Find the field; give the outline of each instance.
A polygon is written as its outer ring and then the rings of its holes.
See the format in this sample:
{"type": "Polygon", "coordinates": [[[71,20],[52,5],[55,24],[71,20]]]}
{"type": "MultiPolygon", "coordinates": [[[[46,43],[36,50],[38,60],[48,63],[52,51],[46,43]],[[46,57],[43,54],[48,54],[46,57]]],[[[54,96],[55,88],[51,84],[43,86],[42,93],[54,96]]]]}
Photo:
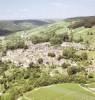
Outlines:
{"type": "Polygon", "coordinates": [[[63,84],[54,85],[50,86],[44,87],[37,89],[36,89],[31,92],[26,93],[21,100],[95,100],[95,95],[85,89],[83,89],[83,88],[78,85],[80,84],[66,83],[65,83],[63,84]]]}

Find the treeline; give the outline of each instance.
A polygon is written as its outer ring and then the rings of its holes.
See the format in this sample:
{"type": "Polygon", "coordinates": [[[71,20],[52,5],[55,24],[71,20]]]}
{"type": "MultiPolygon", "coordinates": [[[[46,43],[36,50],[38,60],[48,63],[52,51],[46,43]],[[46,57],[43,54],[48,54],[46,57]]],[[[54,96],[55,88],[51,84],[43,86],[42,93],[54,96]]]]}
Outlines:
{"type": "Polygon", "coordinates": [[[68,28],[72,28],[73,29],[81,27],[90,28],[94,26],[95,24],[95,17],[86,17],[88,18],[79,19],[81,20],[77,21],[73,24],[68,27],[68,28]]]}

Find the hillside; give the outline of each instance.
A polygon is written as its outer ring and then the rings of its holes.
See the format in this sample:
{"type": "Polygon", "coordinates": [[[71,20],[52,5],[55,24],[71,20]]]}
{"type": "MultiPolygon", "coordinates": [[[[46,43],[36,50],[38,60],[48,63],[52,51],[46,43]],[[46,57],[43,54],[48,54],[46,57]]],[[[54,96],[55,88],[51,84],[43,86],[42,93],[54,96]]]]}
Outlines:
{"type": "MultiPolygon", "coordinates": [[[[95,96],[94,94],[95,92],[95,38],[95,28],[94,23],[92,26],[92,17],[86,18],[89,19],[89,23],[91,24],[91,27],[85,27],[84,23],[85,24],[87,25],[87,24],[84,20],[84,18],[77,18],[67,19],[70,21],[64,20],[55,21],[47,20],[48,23],[52,22],[52,24],[46,24],[44,25],[40,24],[40,25],[33,23],[36,24],[31,28],[27,29],[18,31],[4,37],[5,38],[0,38],[0,90],[1,100],[19,100],[19,98],[23,100],[31,99],[33,97],[34,100],[55,100],[58,96],[58,100],[94,100],[95,96]],[[78,23],[78,25],[83,22],[83,24],[77,27],[76,22],[78,23]],[[75,28],[69,26],[74,26],[73,25],[77,28],[75,28]],[[38,25],[39,26],[33,27],[36,25],[38,25]],[[60,84],[58,85],[53,85],[55,84],[60,84]],[[75,20],[78,19],[78,21],[75,20]],[[48,87],[51,86],[51,88],[48,87]],[[47,96],[48,93],[48,98],[47,96]]],[[[18,25],[22,23],[22,21],[18,22],[13,22],[18,25]]],[[[30,20],[28,23],[32,23],[30,20]]]]}
{"type": "Polygon", "coordinates": [[[10,21],[6,20],[0,21],[0,36],[2,36],[7,35],[11,33],[11,34],[18,31],[25,31],[30,29],[33,28],[46,25],[55,23],[59,21],[65,21],[69,23],[71,23],[70,26],[67,27],[72,28],[76,28],[84,26],[87,27],[92,27],[95,23],[95,16],[89,16],[91,17],[87,16],[89,17],[81,17],[69,18],[62,20],[64,19],[53,19],[55,20],[50,19],[46,19],[40,20],[42,19],[36,20],[8,20],[10,21]],[[73,21],[74,24],[72,24],[73,21]],[[74,23],[75,22],[77,23],[74,23]]]}
{"type": "Polygon", "coordinates": [[[63,84],[61,84],[49,86],[36,89],[31,92],[26,93],[21,99],[22,100],[32,99],[35,100],[53,100],[51,99],[56,100],[54,99],[59,100],[94,100],[95,96],[95,95],[91,94],[89,90],[88,92],[87,90],[82,88],[82,87],[79,86],[79,84],[74,84],[70,83],[72,84],[68,83],[67,84],[65,83],[63,84]]]}
{"type": "Polygon", "coordinates": [[[19,31],[26,30],[36,27],[50,24],[56,21],[50,20],[8,20],[10,21],[6,20],[4,21],[0,21],[0,36],[8,35],[8,34],[19,31]]]}
{"type": "Polygon", "coordinates": [[[85,16],[83,17],[76,17],[70,18],[66,18],[65,21],[75,21],[84,20],[89,19],[87,20],[95,19],[95,16],[85,16]]]}

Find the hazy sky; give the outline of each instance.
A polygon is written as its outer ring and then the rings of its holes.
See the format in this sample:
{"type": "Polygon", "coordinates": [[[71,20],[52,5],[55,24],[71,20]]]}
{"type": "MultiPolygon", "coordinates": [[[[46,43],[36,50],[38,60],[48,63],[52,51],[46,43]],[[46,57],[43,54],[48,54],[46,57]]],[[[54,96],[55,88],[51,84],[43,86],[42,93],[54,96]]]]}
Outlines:
{"type": "Polygon", "coordinates": [[[0,19],[31,19],[48,18],[62,18],[78,16],[94,16],[95,14],[95,0],[0,0],[0,19]]]}

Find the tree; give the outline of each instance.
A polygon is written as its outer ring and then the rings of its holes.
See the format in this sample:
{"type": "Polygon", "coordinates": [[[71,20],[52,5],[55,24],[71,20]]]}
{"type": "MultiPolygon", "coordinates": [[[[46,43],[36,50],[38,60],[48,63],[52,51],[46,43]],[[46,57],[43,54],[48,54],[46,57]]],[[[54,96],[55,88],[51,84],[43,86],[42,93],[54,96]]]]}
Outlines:
{"type": "Polygon", "coordinates": [[[75,66],[72,67],[69,67],[67,70],[68,75],[72,75],[75,74],[81,70],[75,66]]]}
{"type": "Polygon", "coordinates": [[[66,42],[70,41],[68,33],[64,33],[63,36],[63,41],[66,42]]]}

